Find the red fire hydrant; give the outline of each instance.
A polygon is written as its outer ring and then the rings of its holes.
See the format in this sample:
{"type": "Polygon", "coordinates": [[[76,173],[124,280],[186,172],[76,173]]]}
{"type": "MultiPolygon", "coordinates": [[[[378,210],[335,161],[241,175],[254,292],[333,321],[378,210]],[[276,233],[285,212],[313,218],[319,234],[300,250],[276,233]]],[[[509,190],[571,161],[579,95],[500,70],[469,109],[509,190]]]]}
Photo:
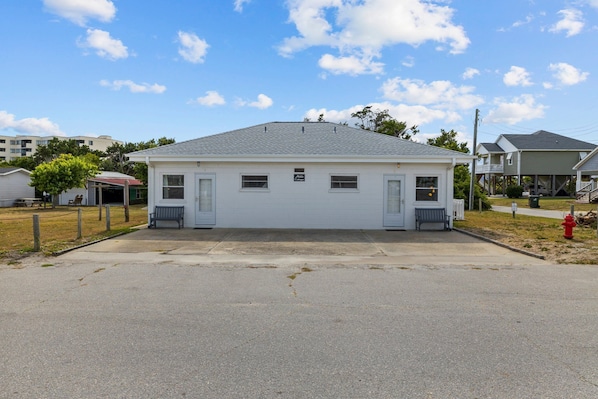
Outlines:
{"type": "Polygon", "coordinates": [[[564,227],[565,231],[563,237],[567,239],[572,239],[573,237],[573,229],[576,225],[576,224],[572,215],[568,214],[565,218],[565,221],[561,223],[564,227]]]}

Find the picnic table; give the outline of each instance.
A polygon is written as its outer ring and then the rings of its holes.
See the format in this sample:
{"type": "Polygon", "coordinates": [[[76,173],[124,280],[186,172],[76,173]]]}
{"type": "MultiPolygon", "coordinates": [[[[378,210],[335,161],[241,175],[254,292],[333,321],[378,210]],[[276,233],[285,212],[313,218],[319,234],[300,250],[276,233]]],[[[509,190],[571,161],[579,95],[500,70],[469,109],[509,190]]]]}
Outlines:
{"type": "Polygon", "coordinates": [[[17,207],[25,207],[30,206],[32,207],[37,204],[38,206],[42,206],[44,201],[40,198],[19,198],[14,201],[14,205],[17,207]]]}

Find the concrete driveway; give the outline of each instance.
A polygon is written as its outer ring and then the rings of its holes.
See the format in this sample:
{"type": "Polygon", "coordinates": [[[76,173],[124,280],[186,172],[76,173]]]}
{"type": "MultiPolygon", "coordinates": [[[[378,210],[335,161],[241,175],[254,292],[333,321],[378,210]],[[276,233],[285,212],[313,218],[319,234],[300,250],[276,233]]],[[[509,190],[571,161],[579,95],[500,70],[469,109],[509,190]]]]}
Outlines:
{"type": "Polygon", "coordinates": [[[412,264],[427,265],[511,265],[544,264],[542,260],[506,249],[456,231],[388,231],[330,230],[244,229],[214,229],[210,230],[192,229],[141,229],[136,232],[98,243],[61,256],[62,260],[81,260],[96,259],[104,261],[112,257],[114,261],[143,262],[175,261],[196,264],[219,263],[233,263],[263,265],[289,265],[311,262],[339,264],[406,265],[412,264]]]}
{"type": "Polygon", "coordinates": [[[248,398],[252,399],[383,398],[444,399],[562,398],[591,399],[598,397],[598,268],[581,265],[554,265],[454,232],[219,230],[143,230],[76,250],[54,258],[31,258],[28,265],[0,267],[0,354],[1,398],[248,398]]]}

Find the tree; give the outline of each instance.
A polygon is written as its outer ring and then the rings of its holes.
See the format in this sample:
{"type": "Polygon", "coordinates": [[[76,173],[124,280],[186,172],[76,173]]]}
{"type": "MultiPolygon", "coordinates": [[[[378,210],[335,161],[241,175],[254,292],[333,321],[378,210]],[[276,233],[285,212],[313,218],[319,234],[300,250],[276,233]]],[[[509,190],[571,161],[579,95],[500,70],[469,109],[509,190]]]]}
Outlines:
{"type": "Polygon", "coordinates": [[[351,114],[352,119],[353,118],[359,119],[359,122],[355,124],[359,128],[400,138],[410,140],[412,136],[416,135],[419,131],[416,125],[408,128],[406,122],[400,122],[391,117],[388,110],[372,110],[372,106],[368,105],[361,110],[351,114]]]}
{"type": "Polygon", "coordinates": [[[128,153],[156,147],[175,143],[175,138],[170,138],[162,137],[156,140],[152,139],[146,142],[130,143],[123,144],[115,143],[106,149],[106,156],[102,161],[100,165],[101,170],[118,172],[133,176],[147,184],[148,176],[147,165],[143,163],[134,163],[129,161],[126,155],[128,153]]]}
{"type": "Polygon", "coordinates": [[[466,142],[458,143],[456,139],[458,133],[453,130],[448,131],[447,133],[444,129],[440,129],[441,133],[439,137],[428,139],[426,144],[430,145],[444,148],[464,153],[470,153],[466,142]]]}
{"type": "Polygon", "coordinates": [[[39,145],[33,157],[36,165],[39,165],[45,162],[49,162],[63,154],[70,154],[74,156],[83,156],[91,153],[100,158],[105,155],[102,151],[92,150],[86,145],[82,145],[75,139],[62,140],[55,137],[45,145],[39,145]]]}
{"type": "MultiPolygon", "coordinates": [[[[468,165],[456,165],[454,169],[454,199],[465,199],[465,209],[469,209],[469,198],[471,175],[468,165]]],[[[426,144],[464,153],[470,153],[466,142],[457,143],[457,133],[453,130],[447,131],[441,128],[441,133],[438,137],[428,139],[426,144]]],[[[487,197],[482,191],[478,184],[474,184],[474,202],[478,203],[479,199],[482,199],[482,205],[483,209],[490,209],[491,205],[487,197]]]]}
{"type": "Polygon", "coordinates": [[[10,160],[12,161],[7,162],[3,162],[0,166],[5,167],[15,167],[22,168],[27,170],[32,171],[37,165],[34,160],[31,156],[26,156],[28,157],[20,157],[10,160]]]}
{"type": "Polygon", "coordinates": [[[66,191],[73,188],[84,188],[88,178],[94,177],[98,172],[98,166],[86,157],[76,157],[70,154],[62,154],[57,158],[49,162],[38,165],[30,175],[31,181],[29,185],[34,187],[39,191],[45,191],[53,196],[53,208],[55,205],[57,196],[66,191]]]}

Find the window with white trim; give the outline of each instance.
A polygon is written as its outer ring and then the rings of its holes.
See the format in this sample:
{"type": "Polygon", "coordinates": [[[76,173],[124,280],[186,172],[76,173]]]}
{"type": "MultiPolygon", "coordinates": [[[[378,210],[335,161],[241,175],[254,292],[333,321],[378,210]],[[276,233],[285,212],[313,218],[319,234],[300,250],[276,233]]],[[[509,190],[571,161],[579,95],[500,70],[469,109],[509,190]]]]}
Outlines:
{"type": "Polygon", "coordinates": [[[513,165],[513,158],[512,160],[513,153],[508,153],[507,156],[507,164],[509,165],[513,165]]]}
{"type": "Polygon", "coordinates": [[[241,189],[255,189],[257,190],[262,189],[268,189],[269,185],[268,184],[268,175],[241,175],[241,189]]]}
{"type": "Polygon", "coordinates": [[[416,201],[438,201],[438,177],[432,176],[416,176],[416,201]]]}
{"type": "Polygon", "coordinates": [[[163,193],[163,199],[184,199],[184,175],[178,174],[176,175],[163,175],[163,185],[162,189],[163,193]]]}
{"type": "Polygon", "coordinates": [[[333,189],[350,189],[354,190],[358,189],[358,175],[331,175],[330,178],[331,178],[330,183],[331,181],[330,188],[333,189]]]}

